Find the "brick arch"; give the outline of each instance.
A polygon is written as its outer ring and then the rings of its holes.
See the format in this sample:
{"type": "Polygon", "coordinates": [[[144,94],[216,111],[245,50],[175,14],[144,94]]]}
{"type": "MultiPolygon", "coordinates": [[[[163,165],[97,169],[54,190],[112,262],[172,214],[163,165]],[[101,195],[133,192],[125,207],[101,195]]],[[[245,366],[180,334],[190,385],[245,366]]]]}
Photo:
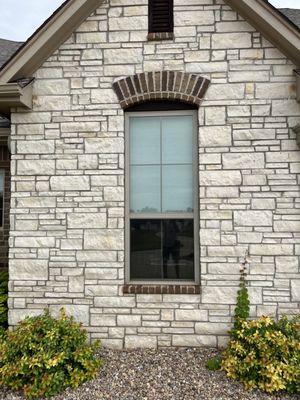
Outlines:
{"type": "Polygon", "coordinates": [[[208,79],[201,77],[200,75],[173,71],[156,71],[150,72],[142,73],[127,77],[117,81],[113,84],[113,88],[119,100],[121,107],[124,109],[139,103],[151,100],[173,100],[180,101],[191,104],[199,105],[207,90],[210,83],[208,79]]]}

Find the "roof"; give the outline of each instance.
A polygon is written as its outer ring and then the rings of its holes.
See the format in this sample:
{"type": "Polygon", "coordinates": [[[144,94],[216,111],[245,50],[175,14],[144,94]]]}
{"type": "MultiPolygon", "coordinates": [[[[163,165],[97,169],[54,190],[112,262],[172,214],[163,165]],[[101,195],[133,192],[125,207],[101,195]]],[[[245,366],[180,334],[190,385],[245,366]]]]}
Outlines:
{"type": "MultiPolygon", "coordinates": [[[[0,39],[0,70],[12,59],[13,59],[15,55],[19,53],[24,46],[29,42],[56,16],[67,4],[73,2],[70,0],[65,0],[62,4],[44,23],[40,26],[26,42],[20,42],[12,41],[4,39],[0,39]]],[[[300,9],[282,8],[277,10],[279,12],[296,27],[300,30],[300,9]]],[[[275,7],[270,4],[267,0],[263,0],[271,7],[275,10],[275,7]]]]}
{"type": "MultiPolygon", "coordinates": [[[[36,71],[76,29],[82,22],[106,0],[66,0],[45,23],[23,44],[18,43],[15,48],[19,47],[12,57],[5,62],[0,69],[0,111],[8,113],[12,107],[31,107],[32,101],[32,85],[25,79],[33,76],[36,71]]],[[[291,14],[298,15],[298,10],[280,12],[266,0],[223,0],[242,16],[268,40],[299,68],[300,64],[300,31],[299,24],[295,25],[298,19],[291,21],[291,14]]],[[[6,43],[4,47],[6,52],[8,47],[13,48],[6,43]]],[[[300,73],[299,75],[299,90],[300,88],[300,73]]]]}
{"type": "MultiPolygon", "coordinates": [[[[24,43],[20,42],[12,41],[0,38],[0,68],[5,62],[11,58],[20,47],[24,43]]],[[[10,126],[10,122],[6,118],[2,118],[0,115],[0,129],[2,128],[6,128],[10,126]]]]}
{"type": "Polygon", "coordinates": [[[0,69],[0,84],[8,82],[14,82],[18,79],[31,76],[40,66],[61,44],[65,42],[68,38],[81,23],[102,4],[104,0],[65,0],[61,5],[19,48],[12,57],[5,62],[0,69]]]}
{"type": "Polygon", "coordinates": [[[299,28],[300,28],[300,9],[282,8],[283,9],[279,9],[279,11],[299,28]]]}
{"type": "Polygon", "coordinates": [[[21,42],[12,41],[0,38],[0,67],[18,50],[23,43],[21,42]]]}

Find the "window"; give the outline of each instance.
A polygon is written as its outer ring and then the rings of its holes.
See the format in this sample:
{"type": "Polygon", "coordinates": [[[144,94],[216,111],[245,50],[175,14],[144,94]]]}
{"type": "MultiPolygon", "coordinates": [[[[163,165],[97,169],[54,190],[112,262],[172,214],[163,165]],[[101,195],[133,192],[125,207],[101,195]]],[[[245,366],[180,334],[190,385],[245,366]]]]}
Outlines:
{"type": "Polygon", "coordinates": [[[173,32],[173,28],[174,24],[173,19],[173,0],[149,0],[149,33],[160,33],[173,32]]]}
{"type": "Polygon", "coordinates": [[[183,282],[194,282],[198,279],[195,259],[199,259],[197,238],[199,229],[197,219],[198,178],[195,170],[197,155],[196,115],[195,111],[185,111],[136,113],[126,113],[127,128],[126,135],[126,238],[127,245],[126,258],[127,281],[156,282],[178,281],[183,282]]]}
{"type": "Polygon", "coordinates": [[[4,213],[4,186],[5,176],[5,172],[4,170],[0,170],[0,227],[3,227],[4,213]]]}

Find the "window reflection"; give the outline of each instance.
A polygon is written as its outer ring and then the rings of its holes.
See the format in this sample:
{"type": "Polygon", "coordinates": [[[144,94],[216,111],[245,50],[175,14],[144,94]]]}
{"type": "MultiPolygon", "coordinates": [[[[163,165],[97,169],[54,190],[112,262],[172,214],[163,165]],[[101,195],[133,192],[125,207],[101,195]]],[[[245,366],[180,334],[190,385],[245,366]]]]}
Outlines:
{"type": "Polygon", "coordinates": [[[173,219],[166,220],[146,219],[138,220],[131,220],[130,234],[131,246],[130,260],[131,270],[131,280],[194,280],[194,256],[193,227],[193,220],[173,219]]]}

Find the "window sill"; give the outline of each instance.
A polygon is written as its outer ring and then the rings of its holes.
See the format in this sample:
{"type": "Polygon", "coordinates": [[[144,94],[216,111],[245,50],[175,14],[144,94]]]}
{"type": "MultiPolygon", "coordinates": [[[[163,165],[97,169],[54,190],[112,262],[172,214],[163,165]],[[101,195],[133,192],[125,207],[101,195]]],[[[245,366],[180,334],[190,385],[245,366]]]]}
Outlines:
{"type": "Polygon", "coordinates": [[[170,285],[169,284],[165,285],[161,284],[161,285],[132,284],[128,284],[123,286],[123,294],[200,294],[200,285],[182,285],[178,284],[170,285]]]}
{"type": "Polygon", "coordinates": [[[148,38],[147,36],[148,41],[154,41],[169,40],[173,40],[174,38],[174,33],[172,32],[154,32],[152,33],[148,33],[148,38]]]}

